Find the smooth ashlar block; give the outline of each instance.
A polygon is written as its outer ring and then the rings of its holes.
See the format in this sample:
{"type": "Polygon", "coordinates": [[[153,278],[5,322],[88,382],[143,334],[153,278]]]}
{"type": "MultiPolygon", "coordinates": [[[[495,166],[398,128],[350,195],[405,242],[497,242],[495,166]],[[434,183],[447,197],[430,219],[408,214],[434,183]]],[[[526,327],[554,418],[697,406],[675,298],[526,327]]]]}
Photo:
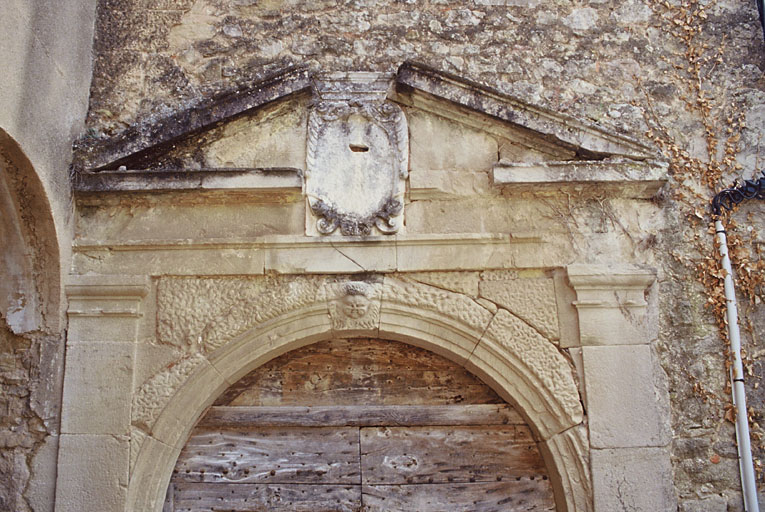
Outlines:
{"type": "Polygon", "coordinates": [[[63,433],[78,434],[127,434],[130,422],[130,409],[134,360],[134,345],[129,343],[98,343],[77,343],[67,347],[62,410],[62,420],[61,429],[63,433]]]}
{"type": "Polygon", "coordinates": [[[56,511],[61,512],[124,512],[127,493],[129,458],[129,438],[110,435],[73,435],[63,434],[60,439],[60,443],[56,492],[56,511]]]}
{"type": "Polygon", "coordinates": [[[666,397],[660,397],[654,384],[656,380],[650,345],[633,345],[631,346],[582,347],[591,445],[596,448],[638,447],[645,446],[666,446],[671,438],[668,407],[661,405],[667,402],[666,397]]]}
{"type": "Polygon", "coordinates": [[[664,448],[620,448],[622,449],[591,450],[591,460],[595,510],[599,512],[629,510],[659,512],[675,512],[677,508],[669,450],[664,448]]]}

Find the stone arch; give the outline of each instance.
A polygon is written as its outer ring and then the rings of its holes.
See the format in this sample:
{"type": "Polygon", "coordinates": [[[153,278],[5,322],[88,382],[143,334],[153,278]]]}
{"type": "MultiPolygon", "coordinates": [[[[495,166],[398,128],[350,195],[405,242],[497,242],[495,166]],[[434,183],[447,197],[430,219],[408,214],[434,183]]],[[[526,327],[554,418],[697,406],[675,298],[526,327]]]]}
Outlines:
{"type": "Polygon", "coordinates": [[[358,318],[344,311],[343,299],[349,292],[348,282],[300,277],[273,281],[267,292],[252,301],[241,300],[236,308],[228,308],[217,329],[207,333],[200,351],[174,366],[172,370],[140,388],[133,406],[133,423],[140,427],[140,448],[132,465],[128,490],[128,511],[160,510],[175,461],[196,422],[222,392],[252,370],[283,353],[332,337],[373,337],[405,342],[432,351],[464,366],[517,408],[537,435],[554,490],[559,511],[591,511],[587,445],[582,424],[583,413],[571,366],[554,345],[506,310],[488,308],[464,295],[386,275],[376,281],[354,281],[352,294],[362,294],[366,300],[364,314],[358,318]],[[238,332],[227,341],[218,339],[216,333],[238,332]],[[239,316],[238,307],[251,312],[246,318],[239,316]],[[168,383],[174,383],[171,393],[166,391],[168,383]]]}
{"type": "Polygon", "coordinates": [[[40,330],[53,332],[58,329],[61,286],[58,243],[52,210],[43,186],[31,162],[17,142],[0,128],[0,239],[5,241],[0,249],[5,269],[4,275],[0,282],[0,314],[16,334],[40,330]]]}

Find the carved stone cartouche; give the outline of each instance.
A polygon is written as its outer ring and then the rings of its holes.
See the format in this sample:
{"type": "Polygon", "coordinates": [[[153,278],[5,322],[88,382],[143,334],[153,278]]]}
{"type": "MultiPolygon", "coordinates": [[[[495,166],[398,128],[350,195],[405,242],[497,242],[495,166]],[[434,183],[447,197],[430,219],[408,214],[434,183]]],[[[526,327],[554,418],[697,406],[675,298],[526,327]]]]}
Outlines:
{"type": "Polygon", "coordinates": [[[408,130],[405,116],[400,107],[385,99],[392,79],[389,75],[373,73],[337,73],[319,76],[314,83],[315,103],[309,115],[308,126],[307,168],[305,176],[305,190],[318,233],[328,236],[339,229],[343,236],[367,236],[376,231],[383,234],[393,234],[400,229],[408,161],[408,130]]]}

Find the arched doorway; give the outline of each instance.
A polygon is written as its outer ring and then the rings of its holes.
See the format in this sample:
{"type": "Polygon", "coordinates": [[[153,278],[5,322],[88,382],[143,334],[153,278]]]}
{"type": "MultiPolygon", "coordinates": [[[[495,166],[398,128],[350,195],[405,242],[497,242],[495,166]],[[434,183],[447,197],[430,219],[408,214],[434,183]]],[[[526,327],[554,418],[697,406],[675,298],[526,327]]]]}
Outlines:
{"type": "Polygon", "coordinates": [[[365,338],[328,340],[289,352],[250,372],[222,394],[194,428],[174,467],[164,511],[209,511],[304,510],[317,511],[472,510],[555,510],[553,491],[532,431],[518,413],[490,388],[460,366],[436,354],[399,342],[365,338]]]}
{"type": "Polygon", "coordinates": [[[60,318],[60,273],[59,250],[53,214],[43,184],[31,162],[17,142],[6,132],[0,128],[0,238],[3,242],[0,252],[2,264],[0,275],[0,316],[16,335],[35,331],[54,332],[58,330],[60,318]]]}

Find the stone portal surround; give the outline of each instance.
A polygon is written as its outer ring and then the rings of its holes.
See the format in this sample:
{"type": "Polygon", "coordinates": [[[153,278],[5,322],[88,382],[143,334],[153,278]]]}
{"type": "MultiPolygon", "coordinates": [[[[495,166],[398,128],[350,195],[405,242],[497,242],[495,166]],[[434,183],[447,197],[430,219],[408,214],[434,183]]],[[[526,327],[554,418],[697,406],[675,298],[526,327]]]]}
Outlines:
{"type": "Polygon", "coordinates": [[[254,368],[287,351],[327,338],[367,336],[407,342],[436,352],[465,366],[517,407],[535,431],[562,511],[617,510],[609,500],[616,497],[641,509],[670,510],[672,481],[644,481],[660,467],[669,470],[667,412],[657,405],[649,344],[652,338],[643,291],[654,281],[653,273],[634,267],[602,267],[574,265],[567,272],[577,296],[576,305],[581,336],[561,336],[562,326],[572,325],[564,304],[571,291],[562,281],[541,272],[531,276],[510,271],[442,272],[355,276],[266,276],[219,278],[118,276],[72,276],[68,290],[70,318],[56,510],[159,510],[175,460],[196,420],[222,391],[254,368]],[[150,342],[174,349],[178,356],[150,377],[136,383],[137,368],[148,363],[137,356],[139,327],[156,324],[156,338],[150,342]],[[586,422],[582,407],[583,394],[589,415],[586,422]],[[583,374],[583,385],[577,385],[576,373],[583,374]],[[634,470],[635,466],[654,466],[645,471],[634,470]],[[656,490],[647,497],[644,485],[656,490]]]}

